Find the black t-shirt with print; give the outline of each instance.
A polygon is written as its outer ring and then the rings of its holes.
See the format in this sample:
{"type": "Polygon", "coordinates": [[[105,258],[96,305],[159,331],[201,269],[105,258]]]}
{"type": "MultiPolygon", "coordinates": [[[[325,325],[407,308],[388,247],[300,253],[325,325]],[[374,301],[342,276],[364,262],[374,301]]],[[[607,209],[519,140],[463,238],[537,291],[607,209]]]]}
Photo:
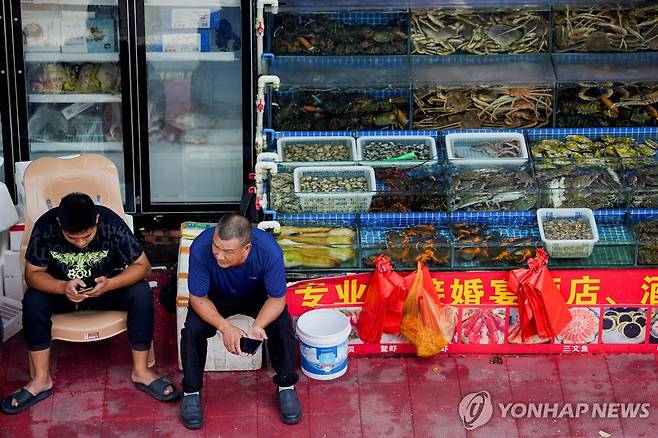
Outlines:
{"type": "Polygon", "coordinates": [[[96,206],[99,217],[97,228],[97,234],[87,247],[80,249],[68,242],[63,235],[56,214],[56,208],[51,209],[39,218],[34,226],[26,252],[25,259],[33,265],[41,267],[48,267],[46,271],[58,280],[83,279],[89,277],[97,278],[101,276],[112,277],[139,258],[143,251],[142,247],[125,222],[113,211],[103,206],[96,206]]]}

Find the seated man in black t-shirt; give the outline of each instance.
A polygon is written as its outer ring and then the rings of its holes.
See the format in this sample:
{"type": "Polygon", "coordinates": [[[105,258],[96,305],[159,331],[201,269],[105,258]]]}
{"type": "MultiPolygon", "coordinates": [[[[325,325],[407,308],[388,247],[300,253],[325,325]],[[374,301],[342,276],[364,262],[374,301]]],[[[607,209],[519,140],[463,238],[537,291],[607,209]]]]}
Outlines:
{"type": "Polygon", "coordinates": [[[137,388],[162,401],[175,400],[180,392],[169,380],[159,377],[147,367],[148,353],[153,337],[154,310],[151,290],[145,279],[150,270],[150,264],[139,243],[124,221],[108,208],[96,206],[87,194],[72,193],[62,198],[59,207],[51,209],[38,219],[34,226],[26,253],[25,281],[29,287],[23,299],[23,328],[31,362],[34,366],[33,379],[22,388],[7,396],[0,405],[0,410],[9,414],[18,413],[51,395],[53,383],[49,373],[49,359],[51,340],[51,314],[70,312],[77,310],[125,310],[128,314],[127,322],[128,336],[133,358],[132,380],[137,388]]]}

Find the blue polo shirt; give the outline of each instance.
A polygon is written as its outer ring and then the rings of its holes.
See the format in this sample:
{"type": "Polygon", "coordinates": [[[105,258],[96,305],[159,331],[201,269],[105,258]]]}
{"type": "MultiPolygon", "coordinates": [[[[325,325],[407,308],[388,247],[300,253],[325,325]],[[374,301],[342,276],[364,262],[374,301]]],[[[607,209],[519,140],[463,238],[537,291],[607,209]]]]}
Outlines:
{"type": "Polygon", "coordinates": [[[199,297],[203,297],[210,294],[214,297],[221,298],[237,299],[249,296],[253,293],[265,291],[269,296],[277,298],[285,296],[286,290],[285,271],[282,251],[273,236],[266,232],[256,228],[252,229],[251,249],[244,263],[239,266],[224,268],[219,266],[212,252],[212,243],[215,227],[206,230],[196,237],[190,248],[188,287],[190,294],[199,297]]]}

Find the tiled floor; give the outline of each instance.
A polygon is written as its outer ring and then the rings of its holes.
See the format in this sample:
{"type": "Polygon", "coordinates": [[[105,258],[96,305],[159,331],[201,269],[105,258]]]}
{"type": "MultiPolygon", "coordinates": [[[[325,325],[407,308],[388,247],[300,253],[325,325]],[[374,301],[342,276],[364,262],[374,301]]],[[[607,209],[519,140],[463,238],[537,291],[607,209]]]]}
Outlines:
{"type": "MultiPolygon", "coordinates": [[[[323,382],[302,378],[297,386],[303,409],[303,420],[296,426],[286,426],[279,420],[274,388],[267,371],[226,373],[207,373],[204,391],[205,427],[197,432],[188,431],[179,423],[179,403],[159,403],[135,389],[130,381],[130,358],[125,333],[109,340],[86,344],[54,343],[51,366],[55,384],[54,396],[17,416],[0,415],[0,437],[150,437],[154,436],[263,437],[476,437],[604,436],[601,432],[617,437],[655,436],[658,429],[658,401],[657,360],[655,355],[554,356],[495,357],[489,356],[440,356],[427,360],[415,358],[350,358],[347,374],[336,381],[323,382]],[[502,418],[497,404],[511,402],[588,403],[651,402],[650,417],[643,419],[619,418],[595,419],[585,416],[575,419],[502,418]],[[465,429],[458,413],[458,405],[464,395],[483,390],[490,392],[494,407],[493,418],[486,424],[470,432],[465,429]]],[[[155,347],[158,371],[180,382],[181,374],[176,368],[175,319],[158,305],[155,347]]],[[[6,343],[0,363],[0,391],[4,395],[25,383],[28,377],[25,346],[19,334],[6,343]]]]}

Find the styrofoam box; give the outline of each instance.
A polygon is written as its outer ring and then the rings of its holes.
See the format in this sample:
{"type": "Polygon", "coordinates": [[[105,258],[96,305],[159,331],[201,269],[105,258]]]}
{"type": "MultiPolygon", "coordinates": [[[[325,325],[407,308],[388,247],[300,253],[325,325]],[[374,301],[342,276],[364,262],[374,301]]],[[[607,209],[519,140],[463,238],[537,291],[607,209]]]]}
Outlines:
{"type": "MultiPolygon", "coordinates": [[[[208,344],[206,362],[204,369],[206,371],[233,371],[256,370],[262,368],[262,348],[255,354],[251,356],[240,356],[232,354],[226,350],[221,333],[219,332],[215,335],[207,340],[208,344]]],[[[180,347],[181,332],[187,315],[188,307],[177,307],[177,330],[178,362],[179,368],[182,370],[180,347]]],[[[234,315],[227,318],[230,323],[246,332],[254,322],[253,318],[243,315],[234,315]]]]}
{"type": "Polygon", "coordinates": [[[3,255],[4,261],[3,275],[4,291],[4,295],[9,298],[19,301],[22,300],[24,290],[23,287],[23,272],[21,268],[20,255],[18,251],[4,251],[3,255]]]}
{"type": "Polygon", "coordinates": [[[545,245],[547,253],[552,257],[557,258],[578,258],[589,257],[599,239],[598,231],[592,210],[585,208],[541,208],[537,210],[537,219],[541,238],[545,245]],[[570,219],[585,219],[589,222],[593,238],[589,239],[559,240],[547,239],[545,235],[543,226],[544,222],[555,218],[570,219]]]}
{"type": "Polygon", "coordinates": [[[450,133],[445,136],[446,151],[448,159],[452,164],[477,164],[508,163],[521,164],[528,161],[528,153],[525,139],[522,133],[510,132],[498,132],[494,133],[450,133]],[[518,140],[520,147],[520,155],[517,157],[502,157],[498,158],[487,155],[472,148],[472,146],[486,142],[500,142],[509,140],[518,140]]]}
{"type": "Polygon", "coordinates": [[[409,166],[415,166],[425,164],[432,165],[437,163],[437,151],[435,139],[431,136],[393,135],[383,135],[379,136],[366,136],[358,137],[356,141],[357,149],[357,158],[360,163],[373,167],[389,167],[396,166],[400,167],[409,166]],[[404,145],[408,145],[418,143],[424,143],[429,150],[430,156],[429,160],[378,160],[372,161],[364,159],[365,146],[372,142],[393,142],[404,145]]]}
{"type": "Polygon", "coordinates": [[[294,170],[294,190],[300,201],[301,208],[304,213],[351,213],[366,212],[369,208],[376,189],[374,169],[368,166],[329,166],[327,167],[299,167],[294,170]],[[330,177],[334,176],[345,177],[365,177],[367,181],[368,192],[335,192],[319,193],[301,192],[301,180],[302,176],[311,176],[330,177]]]}
{"type": "Polygon", "coordinates": [[[4,336],[3,341],[5,341],[17,333],[22,329],[22,305],[20,301],[17,301],[7,297],[0,296],[0,314],[4,328],[4,336]]]}
{"type": "Polygon", "coordinates": [[[301,136],[299,137],[282,137],[277,139],[277,153],[281,161],[290,166],[311,166],[334,165],[340,165],[355,164],[357,157],[357,153],[356,144],[354,138],[350,136],[301,136]],[[287,144],[308,143],[313,144],[318,143],[327,144],[334,146],[344,145],[348,148],[349,159],[342,161],[289,161],[285,153],[287,144]]]}

